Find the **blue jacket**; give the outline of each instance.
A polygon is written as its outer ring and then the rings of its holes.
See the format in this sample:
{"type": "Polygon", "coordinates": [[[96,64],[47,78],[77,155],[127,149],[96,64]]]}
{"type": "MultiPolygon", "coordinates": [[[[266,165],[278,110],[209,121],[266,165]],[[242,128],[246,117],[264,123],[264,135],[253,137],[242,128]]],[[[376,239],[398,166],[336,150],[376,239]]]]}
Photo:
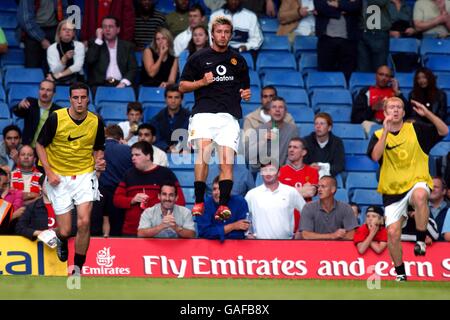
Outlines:
{"type": "Polygon", "coordinates": [[[198,234],[198,238],[215,239],[219,239],[223,242],[226,239],[245,239],[245,231],[241,230],[234,230],[225,235],[224,230],[224,226],[246,218],[249,211],[247,203],[242,196],[231,196],[228,205],[232,213],[230,219],[223,221],[219,221],[215,220],[214,216],[219,205],[215,202],[212,197],[207,197],[205,201],[205,210],[203,216],[197,216],[196,219],[198,234]]]}
{"type": "Polygon", "coordinates": [[[122,181],[124,176],[125,172],[133,166],[131,159],[131,150],[129,146],[120,143],[116,140],[112,139],[106,139],[105,146],[104,157],[106,161],[106,169],[100,176],[99,185],[103,187],[109,187],[116,188],[120,181],[122,181]]]}
{"type": "MultiPolygon", "coordinates": [[[[156,140],[154,145],[163,150],[167,152],[171,145],[179,143],[177,141],[172,141],[172,133],[177,129],[188,129],[190,113],[188,109],[182,108],[178,112],[173,119],[169,119],[168,109],[166,107],[163,109],[150,120],[150,122],[156,129],[156,140]],[[171,126],[170,120],[174,121],[171,126]]],[[[187,134],[185,138],[187,139],[187,134]]]]}

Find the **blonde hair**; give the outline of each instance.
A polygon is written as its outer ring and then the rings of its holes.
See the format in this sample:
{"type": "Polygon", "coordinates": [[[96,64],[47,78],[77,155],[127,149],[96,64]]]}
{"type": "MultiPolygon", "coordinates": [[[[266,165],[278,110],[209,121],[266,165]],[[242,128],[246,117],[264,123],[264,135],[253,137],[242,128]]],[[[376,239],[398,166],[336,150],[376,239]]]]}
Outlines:
{"type": "Polygon", "coordinates": [[[173,44],[174,40],[172,35],[170,31],[168,29],[161,27],[160,27],[155,31],[155,35],[151,44],[150,48],[157,53],[158,51],[157,45],[156,42],[156,37],[157,33],[161,33],[168,41],[169,53],[170,55],[174,56],[174,48],[173,44]]]}
{"type": "MultiPolygon", "coordinates": [[[[75,30],[75,25],[70,21],[67,19],[65,19],[60,22],[57,27],[55,37],[55,41],[56,43],[60,43],[60,37],[59,35],[63,25],[67,25],[69,29],[75,30]]],[[[74,36],[72,40],[76,40],[76,34],[74,31],[74,36]]]]}
{"type": "Polygon", "coordinates": [[[386,110],[388,103],[393,102],[399,102],[404,110],[404,102],[398,97],[391,97],[386,99],[385,99],[383,103],[383,110],[386,110]]]}
{"type": "Polygon", "coordinates": [[[212,33],[213,33],[216,25],[229,25],[231,28],[231,32],[233,32],[233,27],[232,23],[229,19],[224,16],[219,16],[215,18],[212,24],[211,34],[212,33]]]}

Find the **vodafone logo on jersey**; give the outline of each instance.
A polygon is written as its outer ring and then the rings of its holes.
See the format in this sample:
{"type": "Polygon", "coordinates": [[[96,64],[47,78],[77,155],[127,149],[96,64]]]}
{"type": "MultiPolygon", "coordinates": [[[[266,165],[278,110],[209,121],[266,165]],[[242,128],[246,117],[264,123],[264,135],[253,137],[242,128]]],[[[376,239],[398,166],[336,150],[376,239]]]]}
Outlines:
{"type": "Polygon", "coordinates": [[[218,75],[217,77],[214,77],[214,81],[219,82],[229,81],[233,81],[234,80],[234,76],[226,76],[227,70],[227,68],[223,65],[219,65],[216,67],[216,71],[218,75]]]}

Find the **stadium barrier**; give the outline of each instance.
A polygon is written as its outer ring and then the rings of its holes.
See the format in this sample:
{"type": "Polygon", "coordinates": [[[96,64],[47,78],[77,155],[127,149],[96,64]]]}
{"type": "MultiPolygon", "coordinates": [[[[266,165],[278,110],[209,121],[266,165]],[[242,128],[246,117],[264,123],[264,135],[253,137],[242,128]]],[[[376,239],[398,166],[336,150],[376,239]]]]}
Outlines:
{"type": "MultiPolygon", "coordinates": [[[[358,253],[353,243],[349,241],[305,241],[283,240],[227,240],[223,243],[213,240],[194,239],[190,240],[171,239],[103,238],[92,238],[86,262],[82,272],[87,276],[118,276],[184,278],[274,278],[301,279],[392,279],[394,271],[387,249],[380,256],[370,250],[363,255],[358,253]]],[[[38,242],[32,242],[21,237],[0,237],[0,274],[67,275],[66,265],[58,261],[55,252],[38,242]]],[[[413,253],[413,243],[403,243],[405,266],[410,280],[433,281],[450,281],[450,243],[438,242],[428,248],[426,257],[415,257],[413,253]]],[[[72,264],[74,239],[69,242],[70,253],[68,265],[72,264]]]]}

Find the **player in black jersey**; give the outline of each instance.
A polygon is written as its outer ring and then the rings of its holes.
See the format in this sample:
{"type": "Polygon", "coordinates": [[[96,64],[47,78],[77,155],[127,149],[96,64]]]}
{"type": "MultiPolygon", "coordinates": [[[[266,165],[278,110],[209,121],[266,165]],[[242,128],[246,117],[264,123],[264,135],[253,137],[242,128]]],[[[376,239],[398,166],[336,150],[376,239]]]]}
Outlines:
{"type": "Polygon", "coordinates": [[[208,164],[214,144],[218,145],[218,151],[221,171],[219,184],[220,192],[219,207],[215,215],[215,219],[228,219],[231,214],[227,204],[232,188],[233,182],[232,177],[234,158],[234,153],[238,151],[240,129],[238,119],[242,118],[241,99],[249,100],[251,95],[249,73],[245,60],[239,53],[228,47],[233,31],[232,21],[224,17],[217,17],[212,24],[212,46],[198,51],[191,56],[186,64],[181,77],[179,89],[182,93],[194,91],[195,101],[189,125],[189,142],[194,143],[194,147],[199,152],[195,164],[195,204],[192,210],[192,215],[202,215],[204,210],[204,197],[206,186],[205,182],[208,174],[208,164]]]}

